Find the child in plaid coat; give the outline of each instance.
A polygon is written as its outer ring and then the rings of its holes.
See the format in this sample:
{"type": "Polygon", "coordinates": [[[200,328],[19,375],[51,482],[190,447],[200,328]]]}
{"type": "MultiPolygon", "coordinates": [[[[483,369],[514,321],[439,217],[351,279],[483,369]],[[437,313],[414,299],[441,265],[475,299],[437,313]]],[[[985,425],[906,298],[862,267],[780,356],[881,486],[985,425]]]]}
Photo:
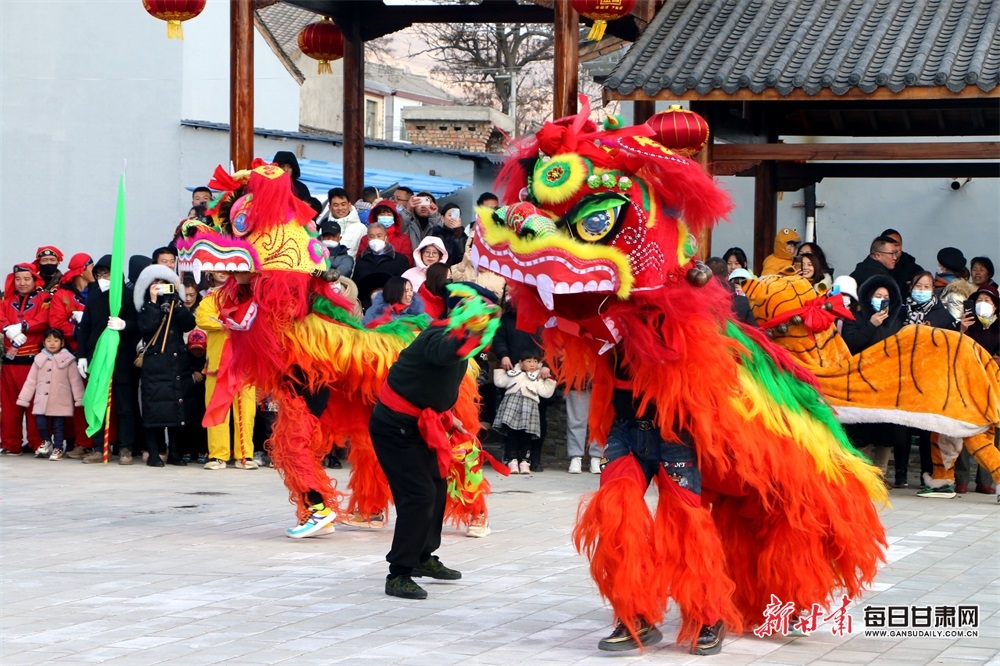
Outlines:
{"type": "Polygon", "coordinates": [[[507,438],[505,453],[512,474],[530,474],[530,464],[527,458],[532,439],[538,439],[541,435],[539,411],[539,399],[552,397],[557,387],[554,379],[542,379],[539,374],[541,363],[536,351],[530,350],[522,353],[520,361],[512,370],[506,371],[500,368],[494,371],[494,385],[506,390],[495,417],[494,428],[506,427],[507,438]]]}

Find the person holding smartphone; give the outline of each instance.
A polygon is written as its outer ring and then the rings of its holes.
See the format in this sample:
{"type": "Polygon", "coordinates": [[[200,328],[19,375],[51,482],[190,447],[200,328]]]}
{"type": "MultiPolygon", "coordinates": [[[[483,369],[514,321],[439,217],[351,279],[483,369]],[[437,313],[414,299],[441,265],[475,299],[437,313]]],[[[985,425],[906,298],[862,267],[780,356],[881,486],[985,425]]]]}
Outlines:
{"type": "Polygon", "coordinates": [[[194,390],[193,370],[190,356],[186,352],[184,334],[195,328],[195,317],[183,304],[177,292],[181,285],[179,276],[167,266],[153,263],[141,272],[136,282],[133,299],[137,314],[138,330],[144,345],[141,368],[141,402],[148,454],[147,466],[163,467],[159,453],[164,444],[165,428],[169,433],[168,464],[184,465],[179,447],[184,435],[184,428],[197,420],[197,405],[190,398],[194,390]]]}
{"type": "Polygon", "coordinates": [[[456,203],[449,203],[444,205],[441,211],[442,226],[432,227],[429,236],[433,236],[441,239],[446,249],[446,257],[445,262],[450,266],[459,263],[463,258],[468,237],[460,209],[456,203]]]}
{"type": "MultiPolygon", "coordinates": [[[[843,320],[842,336],[853,356],[898,333],[905,323],[906,311],[897,283],[891,275],[876,275],[863,283],[858,289],[859,310],[855,312],[855,320],[843,320]]],[[[911,445],[908,430],[905,426],[887,423],[848,424],[845,429],[854,446],[867,455],[874,465],[885,471],[888,464],[890,450],[893,454],[895,483],[886,482],[891,487],[904,488],[908,486],[907,473],[911,445]]]]}

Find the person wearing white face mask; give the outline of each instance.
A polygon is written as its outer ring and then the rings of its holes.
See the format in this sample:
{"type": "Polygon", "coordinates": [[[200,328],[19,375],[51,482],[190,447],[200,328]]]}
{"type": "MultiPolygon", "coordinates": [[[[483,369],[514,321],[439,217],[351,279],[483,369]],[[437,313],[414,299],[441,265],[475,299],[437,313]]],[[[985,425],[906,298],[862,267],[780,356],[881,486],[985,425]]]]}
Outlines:
{"type": "Polygon", "coordinates": [[[986,284],[973,294],[961,321],[961,330],[985,348],[990,355],[1000,362],[1000,318],[997,313],[1000,309],[1000,293],[995,285],[986,284]]]}
{"type": "MultiPolygon", "coordinates": [[[[137,428],[141,427],[138,411],[138,382],[137,369],[134,365],[138,332],[131,287],[123,285],[121,309],[117,317],[110,317],[111,255],[105,255],[93,265],[94,282],[86,288],[86,304],[82,317],[76,329],[78,370],[85,379],[89,373],[89,364],[99,338],[106,328],[118,329],[120,338],[112,378],[112,399],[118,419],[117,424],[119,463],[125,465],[132,464],[132,451],[136,440],[137,428]]],[[[81,436],[76,439],[74,449],[66,457],[74,459],[81,458],[86,463],[99,463],[103,461],[103,428],[96,432],[92,443],[81,436]]],[[[116,278],[124,281],[123,275],[116,278]]]]}
{"type": "Polygon", "coordinates": [[[369,225],[367,238],[356,262],[353,277],[359,291],[359,299],[366,310],[370,306],[372,292],[382,287],[390,277],[399,277],[409,267],[408,263],[388,240],[388,232],[380,222],[373,222],[369,225]]]}
{"type": "Polygon", "coordinates": [[[406,269],[413,266],[412,254],[414,248],[410,237],[402,227],[402,219],[393,202],[382,200],[375,203],[369,214],[369,232],[368,237],[361,240],[358,250],[359,257],[368,246],[371,236],[370,231],[372,224],[379,224],[385,231],[384,240],[393,247],[395,254],[403,258],[406,262],[406,269]]]}
{"type": "Polygon", "coordinates": [[[329,252],[327,260],[328,268],[336,270],[343,276],[351,278],[354,268],[355,261],[349,252],[349,248],[342,242],[342,232],[340,224],[333,220],[326,220],[320,226],[319,230],[320,234],[319,239],[329,252]]]}

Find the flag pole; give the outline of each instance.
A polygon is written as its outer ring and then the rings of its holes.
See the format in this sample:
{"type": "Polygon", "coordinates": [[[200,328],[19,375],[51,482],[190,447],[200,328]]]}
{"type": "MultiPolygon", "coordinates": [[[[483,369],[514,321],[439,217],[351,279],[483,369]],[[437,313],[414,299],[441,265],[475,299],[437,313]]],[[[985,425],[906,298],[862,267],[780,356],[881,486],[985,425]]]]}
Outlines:
{"type": "Polygon", "coordinates": [[[108,398],[104,422],[103,437],[103,463],[106,465],[109,461],[109,436],[110,424],[111,406],[113,382],[113,375],[109,383],[108,398]]]}

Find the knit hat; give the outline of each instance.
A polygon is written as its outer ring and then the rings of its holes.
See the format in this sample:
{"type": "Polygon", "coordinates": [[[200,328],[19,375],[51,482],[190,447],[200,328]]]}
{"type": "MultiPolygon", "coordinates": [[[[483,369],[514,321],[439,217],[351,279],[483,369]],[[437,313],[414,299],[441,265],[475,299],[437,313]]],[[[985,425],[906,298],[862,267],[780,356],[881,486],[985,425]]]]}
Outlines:
{"type": "Polygon", "coordinates": [[[966,264],[966,260],[962,252],[958,248],[950,247],[945,247],[938,252],[937,256],[937,260],[939,264],[949,271],[956,273],[965,268],[966,264]]]}
{"type": "Polygon", "coordinates": [[[188,350],[200,349],[204,350],[207,349],[207,334],[203,331],[199,329],[194,329],[188,334],[187,345],[188,350]]]}
{"type": "Polygon", "coordinates": [[[840,293],[848,295],[852,297],[857,301],[859,300],[856,280],[852,277],[848,275],[843,275],[836,278],[833,283],[833,290],[839,288],[840,293]]]}
{"type": "Polygon", "coordinates": [[[93,263],[91,256],[85,253],[79,253],[74,255],[70,260],[67,272],[63,274],[62,282],[68,282],[80,275],[93,263]]]}

